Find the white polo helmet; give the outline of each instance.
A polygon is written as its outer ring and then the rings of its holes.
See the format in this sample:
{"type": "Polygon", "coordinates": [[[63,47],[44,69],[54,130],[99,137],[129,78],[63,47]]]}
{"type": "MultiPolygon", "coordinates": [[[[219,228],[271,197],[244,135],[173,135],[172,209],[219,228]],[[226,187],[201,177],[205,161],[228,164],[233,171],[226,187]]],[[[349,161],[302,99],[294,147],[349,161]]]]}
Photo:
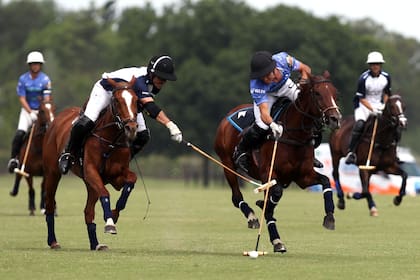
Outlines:
{"type": "Polygon", "coordinates": [[[380,52],[374,51],[368,54],[366,63],[368,64],[375,63],[385,63],[385,61],[382,54],[380,52]]]}
{"type": "Polygon", "coordinates": [[[32,63],[45,63],[44,57],[43,56],[41,52],[37,51],[33,51],[29,53],[27,57],[27,64],[32,63]]]}

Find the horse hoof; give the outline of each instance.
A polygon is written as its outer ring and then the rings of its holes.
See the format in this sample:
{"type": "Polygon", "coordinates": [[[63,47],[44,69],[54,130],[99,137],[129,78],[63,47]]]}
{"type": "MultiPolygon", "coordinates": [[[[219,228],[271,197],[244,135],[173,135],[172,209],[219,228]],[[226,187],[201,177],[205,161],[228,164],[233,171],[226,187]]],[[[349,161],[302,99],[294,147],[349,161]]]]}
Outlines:
{"type": "Polygon", "coordinates": [[[98,244],[95,249],[97,251],[107,251],[109,249],[107,245],[105,244],[98,244]]]}
{"type": "Polygon", "coordinates": [[[335,221],[334,217],[332,213],[328,213],[324,218],[323,225],[326,229],[333,230],[335,230],[335,221]]]}
{"type": "Polygon", "coordinates": [[[346,198],[348,199],[352,199],[353,197],[353,193],[350,192],[346,194],[346,198]]]}
{"type": "Polygon", "coordinates": [[[35,216],[35,213],[32,209],[29,214],[29,216],[35,216]]]}
{"type": "Polygon", "coordinates": [[[283,242],[279,239],[275,239],[274,241],[273,239],[273,250],[276,254],[277,252],[281,253],[286,253],[287,251],[287,250],[283,242]]]}
{"type": "Polygon", "coordinates": [[[117,234],[116,227],[115,225],[106,225],[104,228],[104,233],[117,234]]]}
{"type": "Polygon", "coordinates": [[[53,250],[57,249],[61,249],[61,247],[59,243],[58,242],[54,242],[50,245],[50,249],[55,249],[53,250]]]}
{"type": "Polygon", "coordinates": [[[345,208],[345,200],[343,198],[339,198],[337,205],[338,209],[344,210],[345,208]]]}
{"type": "Polygon", "coordinates": [[[258,229],[260,226],[259,220],[257,219],[250,219],[252,220],[248,220],[248,228],[253,229],[258,229]]]}
{"type": "Polygon", "coordinates": [[[393,200],[393,202],[395,206],[399,206],[400,205],[402,201],[402,197],[400,196],[395,196],[393,200]]]}
{"type": "Polygon", "coordinates": [[[370,216],[375,217],[379,216],[378,215],[378,211],[376,207],[372,207],[370,210],[370,216]]]}
{"type": "Polygon", "coordinates": [[[43,208],[40,210],[41,215],[45,215],[46,210],[43,208]]]}
{"type": "Polygon", "coordinates": [[[17,196],[18,192],[11,191],[10,194],[10,195],[14,197],[15,196],[17,196]]]}

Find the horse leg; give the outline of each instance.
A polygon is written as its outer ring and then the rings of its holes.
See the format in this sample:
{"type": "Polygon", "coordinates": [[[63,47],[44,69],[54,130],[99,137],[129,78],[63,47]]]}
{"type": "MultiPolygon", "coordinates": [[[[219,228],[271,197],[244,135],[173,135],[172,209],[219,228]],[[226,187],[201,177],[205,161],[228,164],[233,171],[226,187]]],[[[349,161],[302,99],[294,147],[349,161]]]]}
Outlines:
{"type": "Polygon", "coordinates": [[[33,178],[34,177],[30,176],[26,178],[27,183],[29,188],[28,193],[29,200],[28,203],[28,208],[30,212],[30,216],[34,216],[36,207],[35,206],[35,191],[33,187],[33,178]]]}
{"type": "Polygon", "coordinates": [[[108,249],[107,245],[103,244],[99,244],[97,237],[96,230],[96,224],[93,222],[95,217],[95,207],[96,203],[98,200],[98,196],[94,190],[85,182],[86,187],[88,195],[87,194],[87,199],[84,211],[86,227],[87,227],[88,236],[91,250],[106,250],[108,249]]]}
{"type": "Polygon", "coordinates": [[[400,176],[401,174],[402,180],[402,182],[400,190],[398,195],[394,197],[393,202],[395,206],[399,206],[401,203],[403,198],[406,194],[406,183],[408,175],[404,170],[400,169],[401,171],[400,176]]]}
{"type": "MultiPolygon", "coordinates": [[[[280,237],[276,224],[276,220],[273,216],[275,207],[276,207],[283,194],[283,188],[280,184],[276,184],[276,185],[270,188],[269,191],[267,204],[265,209],[264,218],[265,218],[270,240],[273,245],[273,251],[283,253],[287,252],[286,248],[280,237]]],[[[256,203],[262,210],[264,206],[264,201],[258,200],[256,203]]]]}
{"type": "Polygon", "coordinates": [[[119,216],[119,212],[125,208],[129,195],[130,197],[131,192],[134,188],[134,183],[126,182],[123,187],[121,193],[121,194],[116,204],[116,208],[112,210],[112,216],[114,223],[117,223],[119,216]]]}
{"type": "Polygon", "coordinates": [[[329,179],[324,175],[317,173],[318,179],[322,186],[324,202],[324,210],[326,215],[325,216],[323,221],[323,225],[326,229],[333,230],[335,229],[334,208],[333,195],[332,190],[329,179]]]}
{"type": "Polygon", "coordinates": [[[360,172],[360,176],[362,187],[362,193],[354,194],[353,197],[357,199],[366,198],[369,211],[370,211],[370,216],[374,216],[374,217],[378,216],[378,211],[376,207],[376,205],[373,199],[372,195],[369,190],[369,183],[371,174],[367,171],[362,171],[360,172]]]}
{"type": "Polygon", "coordinates": [[[61,177],[59,173],[58,175],[50,173],[50,174],[45,175],[44,179],[45,179],[46,192],[45,201],[45,211],[48,234],[47,242],[51,249],[57,249],[61,248],[57,240],[55,233],[55,217],[54,213],[55,207],[55,197],[58,183],[61,177]]]}
{"type": "Polygon", "coordinates": [[[230,185],[232,193],[232,202],[235,207],[240,209],[243,214],[247,219],[248,223],[248,228],[252,229],[256,229],[260,227],[260,224],[258,219],[255,214],[254,210],[249,206],[247,202],[245,202],[242,194],[239,187],[239,183],[237,177],[233,174],[226,170],[224,172],[229,185],[230,185]]]}
{"type": "MultiPolygon", "coordinates": [[[[41,214],[45,214],[45,181],[43,178],[41,184],[40,202],[40,210],[41,214]]],[[[56,216],[56,211],[55,214],[56,216]]]]}
{"type": "Polygon", "coordinates": [[[336,187],[338,201],[337,203],[337,207],[342,210],[346,209],[345,208],[345,204],[344,195],[340,182],[339,173],[339,159],[333,158],[333,171],[332,173],[335,184],[335,189],[336,187]]]}
{"type": "Polygon", "coordinates": [[[10,195],[12,196],[16,196],[18,194],[21,178],[22,180],[22,175],[16,174],[14,184],[12,191],[10,191],[10,195]]]}

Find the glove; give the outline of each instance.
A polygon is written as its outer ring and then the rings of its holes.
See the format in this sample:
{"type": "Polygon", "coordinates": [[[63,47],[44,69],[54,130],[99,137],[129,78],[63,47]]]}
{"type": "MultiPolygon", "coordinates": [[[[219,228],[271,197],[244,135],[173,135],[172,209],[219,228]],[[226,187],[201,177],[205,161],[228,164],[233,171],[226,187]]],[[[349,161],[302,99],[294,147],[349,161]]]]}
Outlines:
{"type": "Polygon", "coordinates": [[[33,122],[37,121],[38,117],[38,115],[35,111],[31,111],[30,113],[30,117],[32,121],[33,122]]]}
{"type": "Polygon", "coordinates": [[[372,114],[377,117],[378,117],[382,115],[382,109],[378,108],[373,108],[372,114]]]}
{"type": "Polygon", "coordinates": [[[273,135],[277,141],[280,137],[281,137],[283,132],[283,128],[282,125],[280,125],[274,122],[273,122],[268,126],[271,128],[273,135]]]}
{"type": "Polygon", "coordinates": [[[169,130],[170,131],[171,139],[179,143],[182,142],[182,134],[180,130],[176,124],[171,121],[169,121],[166,125],[166,126],[169,130]]]}

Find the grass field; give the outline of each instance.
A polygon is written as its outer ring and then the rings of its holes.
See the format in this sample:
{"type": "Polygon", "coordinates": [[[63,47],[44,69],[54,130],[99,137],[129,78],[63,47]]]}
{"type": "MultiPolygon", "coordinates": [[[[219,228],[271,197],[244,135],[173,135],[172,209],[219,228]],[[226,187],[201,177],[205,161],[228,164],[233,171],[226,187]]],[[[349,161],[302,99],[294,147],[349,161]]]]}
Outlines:
{"type": "MultiPolygon", "coordinates": [[[[254,259],[242,256],[242,251],[254,249],[258,231],[246,228],[246,219],[231,203],[230,188],[214,186],[206,189],[198,186],[184,186],[181,182],[161,181],[146,178],[145,182],[151,199],[150,211],[144,221],[147,202],[140,179],[117,225],[118,235],[104,235],[102,213],[98,203],[96,220],[99,241],[108,245],[110,250],[103,252],[90,252],[83,214],[86,193],[80,179],[70,176],[63,178],[57,194],[58,214],[56,221],[56,234],[63,249],[55,251],[49,249],[46,243],[46,226],[44,217],[37,212],[36,217],[29,217],[27,209],[27,183],[22,184],[18,197],[13,198],[8,195],[12,185],[13,176],[0,176],[0,279],[171,279],[312,279],[420,279],[420,198],[406,197],[400,207],[392,206],[392,196],[375,196],[380,217],[370,217],[365,201],[347,201],[346,211],[336,210],[336,231],[329,231],[322,228],[323,210],[322,195],[291,188],[286,190],[276,213],[278,228],[288,250],[286,254],[274,254],[264,226],[259,249],[269,251],[268,255],[254,259]]],[[[263,196],[253,194],[251,186],[246,186],[243,191],[245,197],[250,204],[263,196]]],[[[119,193],[111,191],[111,199],[114,204],[119,193]]]]}

